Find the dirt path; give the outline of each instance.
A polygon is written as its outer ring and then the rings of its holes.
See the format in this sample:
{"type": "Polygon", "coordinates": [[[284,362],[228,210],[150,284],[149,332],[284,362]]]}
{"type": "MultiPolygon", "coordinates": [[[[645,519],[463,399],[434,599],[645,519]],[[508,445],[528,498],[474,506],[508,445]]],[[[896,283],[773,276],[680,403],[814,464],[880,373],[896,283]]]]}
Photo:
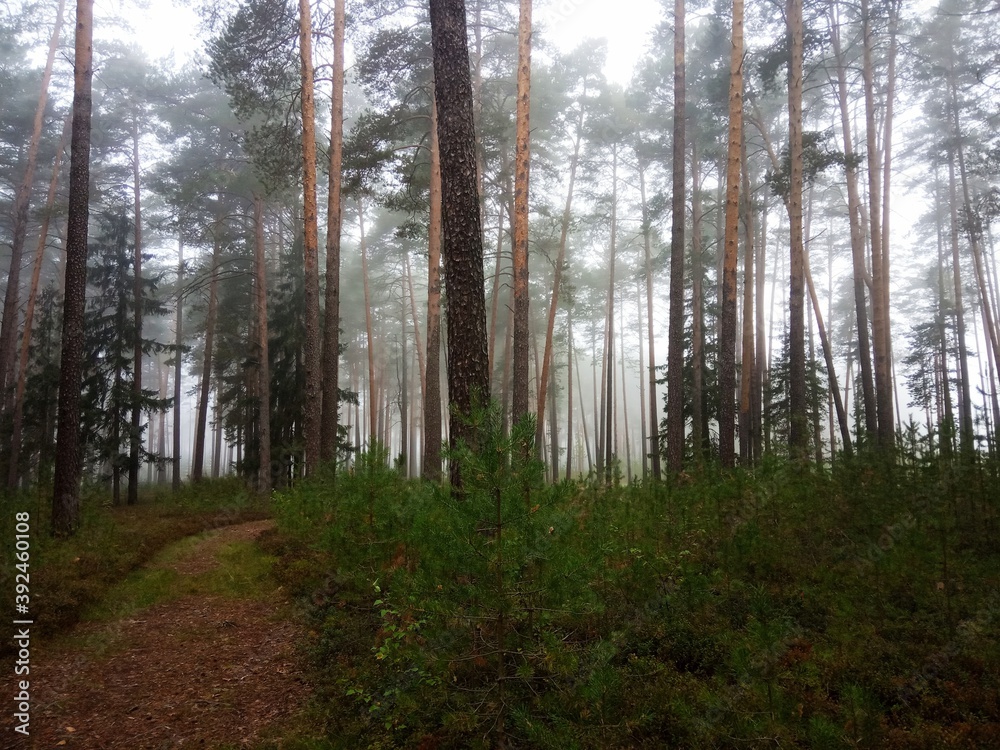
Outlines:
{"type": "Polygon", "coordinates": [[[246,550],[257,537],[272,526],[272,521],[258,521],[220,529],[202,538],[179,543],[145,570],[151,577],[161,576],[185,594],[139,609],[134,607],[123,617],[79,626],[65,642],[43,648],[32,670],[32,684],[36,686],[30,748],[183,748],[245,747],[266,736],[300,709],[308,693],[294,646],[300,635],[282,591],[266,578],[269,590],[233,594],[227,588],[240,573],[239,561],[228,563],[236,572],[231,574],[219,560],[235,550],[246,550]]]}

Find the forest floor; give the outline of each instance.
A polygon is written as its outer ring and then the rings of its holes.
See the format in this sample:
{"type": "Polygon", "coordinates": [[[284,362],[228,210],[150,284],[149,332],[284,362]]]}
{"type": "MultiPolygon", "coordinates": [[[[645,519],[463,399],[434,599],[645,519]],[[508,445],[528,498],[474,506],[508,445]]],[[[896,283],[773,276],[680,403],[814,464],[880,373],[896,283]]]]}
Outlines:
{"type": "Polygon", "coordinates": [[[120,584],[67,635],[44,646],[32,667],[35,710],[32,723],[31,748],[100,748],[243,747],[267,739],[298,712],[309,694],[295,646],[302,636],[286,594],[270,575],[274,559],[262,553],[255,540],[274,526],[270,520],[237,524],[183,539],[167,548],[120,584]]]}

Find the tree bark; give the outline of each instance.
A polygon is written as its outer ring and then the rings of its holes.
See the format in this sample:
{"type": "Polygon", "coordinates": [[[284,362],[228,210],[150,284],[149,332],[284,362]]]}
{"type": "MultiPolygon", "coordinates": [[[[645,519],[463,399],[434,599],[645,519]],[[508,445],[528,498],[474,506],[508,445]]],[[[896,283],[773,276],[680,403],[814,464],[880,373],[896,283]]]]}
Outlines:
{"type": "Polygon", "coordinates": [[[376,423],[378,410],[376,406],[376,393],[374,341],[374,336],[372,314],[372,305],[370,295],[370,284],[368,268],[363,206],[359,198],[357,204],[359,227],[363,285],[365,308],[365,320],[369,394],[368,405],[369,429],[369,450],[372,446],[372,441],[376,439],[379,434],[376,423]]]}
{"type": "Polygon", "coordinates": [[[653,303],[653,275],[651,245],[651,221],[646,194],[645,173],[642,160],[639,159],[639,177],[645,274],[646,280],[646,305],[648,344],[648,412],[649,422],[648,439],[649,464],[653,479],[657,480],[661,478],[659,435],[657,415],[656,366],[653,303]]]}
{"type": "Polygon", "coordinates": [[[739,426],[741,462],[745,465],[753,465],[759,457],[754,450],[754,430],[752,388],[752,378],[755,368],[754,315],[754,271],[755,249],[752,197],[745,139],[741,139],[742,207],[745,236],[743,281],[742,336],[741,346],[740,397],[739,426]]]}
{"type": "Polygon", "coordinates": [[[442,428],[440,374],[440,327],[441,271],[441,222],[442,216],[440,151],[438,137],[436,101],[432,101],[431,118],[431,158],[429,236],[427,335],[423,432],[422,476],[429,481],[438,482],[441,478],[441,460],[442,428]]]}
{"type": "Polygon", "coordinates": [[[864,83],[865,101],[870,215],[869,222],[872,268],[872,314],[876,402],[879,447],[883,450],[891,450],[894,442],[893,402],[891,362],[888,346],[888,318],[887,299],[888,281],[883,263],[882,215],[881,211],[880,152],[878,148],[872,54],[874,45],[869,0],[861,0],[861,9],[863,29],[863,61],[862,72],[864,83]]]}
{"type": "Polygon", "coordinates": [[[685,115],[686,95],[685,72],[685,0],[674,0],[674,74],[673,81],[674,101],[673,124],[672,215],[668,350],[668,367],[666,431],[666,456],[669,470],[675,474],[682,470],[684,447],[683,375],[684,343],[684,237],[685,179],[684,167],[686,155],[685,142],[685,115]]]}
{"type": "Polygon", "coordinates": [[[329,183],[327,213],[326,276],[322,362],[322,414],[320,434],[320,457],[323,462],[330,462],[336,470],[339,417],[339,390],[340,264],[342,213],[342,169],[343,147],[345,0],[334,0],[334,49],[331,112],[329,183]]]}
{"type": "Polygon", "coordinates": [[[182,376],[183,370],[182,363],[183,357],[181,349],[183,341],[182,325],[183,321],[183,304],[184,296],[182,290],[184,276],[183,239],[181,236],[178,240],[178,265],[175,340],[176,349],[174,355],[173,411],[172,460],[173,465],[172,480],[172,492],[179,492],[181,485],[181,412],[182,376]]]}
{"type": "MultiPolygon", "coordinates": [[[[464,0],[430,0],[430,11],[442,181],[443,247],[445,282],[448,298],[447,342],[449,399],[452,409],[450,440],[453,448],[463,441],[474,451],[478,443],[475,431],[468,421],[475,405],[484,405],[489,396],[489,383],[483,267],[483,250],[478,189],[476,179],[476,147],[464,0]]],[[[452,486],[460,492],[462,484],[458,461],[450,463],[452,486]]]]}
{"type": "Polygon", "coordinates": [[[613,459],[616,454],[616,447],[613,439],[614,385],[614,318],[617,223],[618,183],[617,176],[617,143],[613,147],[612,180],[611,232],[609,255],[609,268],[605,360],[602,371],[607,378],[602,401],[605,412],[603,419],[604,477],[606,483],[611,484],[613,469],[613,459]]]}
{"type": "Polygon", "coordinates": [[[572,310],[567,311],[567,376],[566,380],[567,398],[566,467],[566,481],[571,480],[574,435],[573,428],[573,359],[572,310]]]}
{"type": "Polygon", "coordinates": [[[560,240],[555,266],[552,293],[548,313],[545,342],[543,352],[537,409],[536,444],[541,444],[544,424],[544,405],[551,363],[553,356],[553,337],[563,268],[565,261],[571,215],[572,201],[581,143],[584,113],[581,105],[573,154],[570,162],[567,195],[561,223],[560,240]]]}
{"type": "Polygon", "coordinates": [[[692,275],[692,436],[693,452],[696,463],[700,464],[704,456],[706,438],[708,434],[707,417],[704,410],[704,310],[702,241],[702,211],[700,173],[700,164],[696,140],[692,140],[692,249],[691,253],[692,275]]]}
{"type": "Polygon", "coordinates": [[[91,133],[93,0],[77,0],[73,113],[67,230],[67,244],[58,409],[58,427],[53,491],[52,532],[59,537],[74,534],[80,523],[80,483],[82,466],[79,445],[80,406],[88,245],[90,137],[91,133]]]}
{"type": "Polygon", "coordinates": [[[304,354],[305,377],[304,410],[303,420],[306,476],[313,473],[321,461],[322,382],[321,363],[322,358],[319,319],[319,290],[315,120],[311,12],[309,0],[299,0],[299,39],[301,71],[301,95],[304,226],[304,283],[305,317],[304,354]]]}
{"type": "MultiPolygon", "coordinates": [[[[520,0],[516,114],[513,262],[514,302],[512,417],[515,424],[529,413],[529,370],[528,366],[529,310],[528,219],[530,149],[530,76],[531,54],[531,0],[520,0]]],[[[544,414],[545,402],[540,397],[537,406],[539,414],[537,434],[540,439],[544,414]]],[[[539,382],[540,394],[544,394],[545,378],[539,382]]],[[[555,270],[558,278],[559,268],[555,270]]]]}
{"type": "Polygon", "coordinates": [[[878,424],[868,314],[865,291],[865,278],[867,274],[865,259],[865,241],[861,218],[862,209],[858,186],[857,163],[852,132],[847,84],[847,68],[841,48],[840,37],[839,4],[835,4],[831,14],[831,39],[837,66],[837,87],[845,154],[849,220],[852,251],[854,291],[859,350],[859,362],[861,371],[863,404],[866,431],[870,440],[876,437],[878,424]]]}
{"type": "Polygon", "coordinates": [[[197,482],[203,478],[205,453],[205,447],[208,419],[208,406],[210,394],[214,349],[214,339],[217,320],[218,296],[218,281],[221,250],[218,221],[214,229],[213,250],[210,273],[209,292],[204,349],[204,355],[199,397],[192,471],[192,481],[197,482]]]}
{"type": "Polygon", "coordinates": [[[719,353],[719,393],[720,405],[719,428],[719,450],[722,467],[735,466],[735,361],[737,286],[736,282],[738,250],[741,167],[743,72],[743,0],[732,0],[732,34],[729,93],[729,119],[724,248],[719,353]]]}
{"type": "Polygon", "coordinates": [[[15,354],[19,312],[20,276],[24,245],[26,240],[29,215],[29,205],[33,186],[39,146],[48,96],[48,92],[64,14],[65,0],[59,0],[56,19],[50,40],[32,127],[32,131],[27,151],[24,175],[15,195],[13,216],[14,220],[10,263],[3,309],[3,316],[0,322],[0,395],[5,408],[8,402],[8,390],[14,376],[15,354]]]}
{"type": "Polygon", "coordinates": [[[791,55],[788,75],[790,180],[790,191],[788,204],[790,223],[790,254],[789,319],[789,393],[790,417],[789,447],[793,458],[801,460],[807,458],[808,432],[805,355],[803,205],[803,136],[802,127],[803,39],[802,0],[788,0],[787,7],[788,32],[791,43],[791,55]]]}
{"type": "Polygon", "coordinates": [[[9,490],[15,490],[20,480],[20,459],[23,428],[24,396],[25,394],[30,350],[32,339],[34,312],[37,304],[39,281],[44,258],[51,216],[58,184],[62,155],[70,135],[71,117],[66,117],[56,153],[34,260],[16,374],[16,386],[11,436],[11,448],[7,484],[9,490]]]}
{"type": "Polygon", "coordinates": [[[142,376],[142,246],[142,226],[139,140],[139,124],[137,118],[132,124],[132,151],[134,222],[133,295],[134,310],[133,327],[133,371],[128,480],[127,505],[135,505],[138,501],[138,486],[141,440],[140,422],[141,418],[142,376]]]}
{"type": "Polygon", "coordinates": [[[273,486],[271,463],[270,408],[270,381],[267,300],[267,282],[264,234],[264,205],[260,195],[254,193],[254,247],[256,322],[258,361],[257,375],[258,407],[258,468],[257,489],[262,496],[269,497],[273,486]]]}

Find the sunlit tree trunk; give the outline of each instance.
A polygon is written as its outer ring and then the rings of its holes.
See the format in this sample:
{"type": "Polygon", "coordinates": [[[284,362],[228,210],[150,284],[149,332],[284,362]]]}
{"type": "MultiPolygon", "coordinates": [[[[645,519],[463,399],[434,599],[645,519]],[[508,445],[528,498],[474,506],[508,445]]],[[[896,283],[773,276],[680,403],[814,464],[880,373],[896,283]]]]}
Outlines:
{"type": "Polygon", "coordinates": [[[303,421],[306,475],[312,474],[321,461],[322,381],[321,365],[322,361],[319,316],[319,288],[315,118],[311,12],[309,0],[299,0],[299,46],[301,69],[301,97],[304,222],[304,242],[303,253],[304,275],[305,325],[303,350],[305,373],[304,412],[303,421]]]}
{"type": "Polygon", "coordinates": [[[65,274],[58,413],[58,427],[54,476],[52,516],[52,533],[59,536],[74,534],[80,522],[80,482],[82,470],[79,442],[80,405],[86,292],[86,276],[89,215],[89,178],[91,121],[93,5],[92,0],[77,0],[73,113],[65,274]]]}
{"type": "Polygon", "coordinates": [[[332,74],[331,126],[328,204],[327,208],[326,275],[323,348],[322,353],[322,408],[320,457],[323,462],[335,461],[338,436],[339,414],[339,392],[340,260],[342,217],[342,186],[344,77],[345,0],[334,0],[334,54],[332,74]]]}
{"type": "Polygon", "coordinates": [[[684,239],[685,179],[685,109],[686,99],[685,68],[685,0],[674,0],[674,66],[673,89],[674,94],[672,192],[672,216],[668,347],[666,437],[666,453],[668,468],[673,473],[679,472],[683,464],[684,432],[683,391],[684,327],[684,261],[685,243],[684,239]]]}

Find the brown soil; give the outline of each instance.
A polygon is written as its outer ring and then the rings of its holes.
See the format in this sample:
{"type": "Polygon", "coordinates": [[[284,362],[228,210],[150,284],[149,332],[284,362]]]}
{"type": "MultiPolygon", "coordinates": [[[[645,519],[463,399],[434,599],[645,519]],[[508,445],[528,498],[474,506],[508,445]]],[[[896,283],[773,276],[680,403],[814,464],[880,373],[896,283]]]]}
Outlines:
{"type": "MultiPolygon", "coordinates": [[[[240,747],[253,745],[267,729],[269,737],[302,706],[309,690],[300,677],[303,669],[294,647],[301,635],[285,601],[266,601],[198,595],[158,604],[117,622],[80,625],[66,644],[50,646],[40,651],[31,673],[33,707],[30,748],[123,748],[134,749],[240,747]],[[81,651],[81,643],[91,644],[81,651]]],[[[217,565],[216,554],[224,545],[258,538],[273,522],[259,521],[219,529],[168,566],[187,576],[205,572],[217,565]]]]}

